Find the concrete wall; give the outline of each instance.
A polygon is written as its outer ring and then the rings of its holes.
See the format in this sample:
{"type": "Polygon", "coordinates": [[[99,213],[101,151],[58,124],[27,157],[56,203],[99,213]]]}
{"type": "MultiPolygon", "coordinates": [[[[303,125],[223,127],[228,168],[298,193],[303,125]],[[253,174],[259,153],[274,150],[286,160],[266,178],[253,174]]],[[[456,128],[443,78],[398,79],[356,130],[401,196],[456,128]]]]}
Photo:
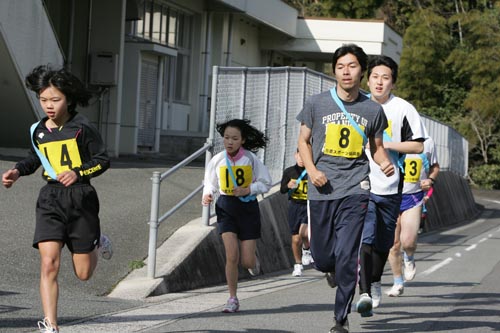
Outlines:
{"type": "MultiPolygon", "coordinates": [[[[225,255],[222,241],[217,232],[214,217],[210,226],[203,226],[200,219],[192,221],[175,232],[157,251],[156,279],[146,279],[147,266],[134,271],[115,288],[108,296],[113,297],[131,299],[138,299],[173,292],[195,289],[203,287],[225,284],[225,255]]],[[[257,249],[261,264],[263,273],[267,274],[286,269],[291,269],[294,263],[291,247],[291,238],[287,221],[287,196],[276,192],[259,201],[262,221],[262,238],[257,241],[257,249]]],[[[450,172],[441,172],[435,186],[435,193],[428,204],[429,218],[426,228],[427,231],[445,228],[471,220],[479,215],[481,207],[476,204],[466,180],[450,172]]],[[[250,278],[249,272],[240,268],[240,279],[250,278]]],[[[277,186],[272,190],[277,191],[277,186]]]]}
{"type": "MultiPolygon", "coordinates": [[[[177,266],[170,269],[170,273],[164,277],[162,282],[148,296],[160,295],[166,293],[193,289],[225,283],[225,254],[223,244],[215,226],[211,225],[211,230],[177,266]]],[[[267,197],[259,202],[261,213],[262,227],[261,231],[262,237],[257,242],[257,250],[261,263],[263,273],[269,273],[289,268],[294,262],[290,241],[290,235],[287,220],[287,196],[277,192],[267,197]]],[[[249,273],[240,267],[239,278],[250,278],[249,273]]],[[[197,230],[195,226],[187,226],[193,230],[197,230]]],[[[158,258],[163,257],[158,253],[158,258]]]]}
{"type": "Polygon", "coordinates": [[[436,182],[434,186],[434,192],[427,205],[428,212],[426,221],[424,227],[425,232],[439,229],[462,223],[470,220],[478,216],[481,211],[481,207],[475,203],[472,192],[467,181],[463,178],[449,171],[442,171],[439,174],[436,182]]]}

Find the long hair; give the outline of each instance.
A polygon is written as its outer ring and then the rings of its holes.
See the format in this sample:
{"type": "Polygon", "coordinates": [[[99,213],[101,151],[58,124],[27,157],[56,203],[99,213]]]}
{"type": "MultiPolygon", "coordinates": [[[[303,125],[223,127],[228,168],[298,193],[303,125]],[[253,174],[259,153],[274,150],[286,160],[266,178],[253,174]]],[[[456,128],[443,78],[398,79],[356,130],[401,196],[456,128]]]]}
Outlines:
{"type": "Polygon", "coordinates": [[[267,145],[268,139],[263,133],[250,124],[250,120],[246,119],[233,119],[224,123],[218,124],[216,128],[220,135],[224,136],[225,129],[228,127],[238,128],[240,130],[242,137],[245,141],[242,146],[249,151],[256,152],[259,148],[263,148],[267,145]]]}
{"type": "Polygon", "coordinates": [[[92,93],[86,89],[82,82],[76,76],[64,69],[55,69],[48,65],[41,65],[36,67],[26,76],[25,83],[26,87],[36,93],[37,97],[39,97],[41,92],[48,87],[52,86],[58,89],[65,95],[68,105],[68,111],[71,113],[75,111],[77,105],[84,107],[88,105],[89,101],[92,96],[92,93]]]}

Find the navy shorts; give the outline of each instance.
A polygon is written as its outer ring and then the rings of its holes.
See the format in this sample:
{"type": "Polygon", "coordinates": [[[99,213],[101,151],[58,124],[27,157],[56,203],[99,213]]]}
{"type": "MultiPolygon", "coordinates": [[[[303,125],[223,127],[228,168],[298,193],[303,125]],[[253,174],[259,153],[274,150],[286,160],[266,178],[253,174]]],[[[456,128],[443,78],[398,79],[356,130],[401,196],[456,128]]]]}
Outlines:
{"type": "Polygon", "coordinates": [[[288,205],[288,221],[291,234],[295,235],[299,234],[300,225],[308,223],[307,206],[307,202],[301,204],[296,202],[292,200],[289,200],[288,205]]]}
{"type": "Polygon", "coordinates": [[[55,184],[48,184],[41,188],[40,190],[36,208],[36,223],[33,247],[38,248],[38,243],[45,241],[62,241],[72,253],[91,253],[98,244],[100,236],[99,205],[98,197],[94,187],[88,184],[76,184],[66,187],[61,184],[57,183],[55,184]]]}
{"type": "Polygon", "coordinates": [[[410,209],[419,205],[422,205],[423,203],[424,192],[420,190],[420,192],[409,194],[403,194],[402,201],[400,207],[400,211],[402,212],[410,209]]]}
{"type": "Polygon", "coordinates": [[[399,214],[402,195],[400,194],[388,195],[377,195],[370,192],[370,199],[363,229],[363,238],[362,243],[367,244],[374,245],[376,249],[382,252],[388,252],[393,245],[396,225],[399,214]]]}
{"type": "Polygon", "coordinates": [[[259,206],[257,199],[249,202],[243,202],[234,196],[221,195],[216,203],[217,227],[219,234],[227,232],[232,232],[236,234],[240,240],[248,240],[260,238],[261,232],[261,223],[259,206]]]}

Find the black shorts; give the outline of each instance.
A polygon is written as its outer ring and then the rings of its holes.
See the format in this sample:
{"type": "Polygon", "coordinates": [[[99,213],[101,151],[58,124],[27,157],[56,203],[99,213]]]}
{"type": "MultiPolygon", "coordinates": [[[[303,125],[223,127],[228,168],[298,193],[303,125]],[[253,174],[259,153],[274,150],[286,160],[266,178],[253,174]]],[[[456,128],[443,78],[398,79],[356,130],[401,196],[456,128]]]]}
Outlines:
{"type": "Polygon", "coordinates": [[[217,201],[216,205],[217,227],[219,234],[226,232],[232,232],[237,234],[239,240],[248,240],[260,238],[261,232],[261,227],[260,212],[257,199],[249,202],[242,202],[237,197],[231,196],[221,195],[217,201]]]}
{"type": "Polygon", "coordinates": [[[308,224],[307,205],[307,201],[303,204],[290,200],[288,203],[288,222],[291,234],[295,235],[299,234],[299,229],[302,224],[308,224]]]}
{"type": "Polygon", "coordinates": [[[56,184],[48,184],[41,188],[38,199],[36,209],[36,223],[33,247],[38,248],[38,243],[51,240],[60,241],[67,245],[69,250],[73,253],[89,253],[97,246],[100,238],[99,203],[97,194],[94,188],[88,184],[77,184],[67,187],[58,183],[56,184]]]}

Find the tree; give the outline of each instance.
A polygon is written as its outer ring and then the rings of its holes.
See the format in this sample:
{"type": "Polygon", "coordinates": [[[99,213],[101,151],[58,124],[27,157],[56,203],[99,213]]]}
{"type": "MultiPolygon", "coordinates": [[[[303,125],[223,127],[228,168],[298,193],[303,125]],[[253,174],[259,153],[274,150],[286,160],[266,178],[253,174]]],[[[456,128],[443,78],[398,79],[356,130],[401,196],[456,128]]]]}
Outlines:
{"type": "Polygon", "coordinates": [[[299,17],[323,17],[328,16],[328,10],[325,6],[325,1],[319,0],[284,0],[284,2],[293,7],[297,9],[299,13],[299,17]]]}
{"type": "Polygon", "coordinates": [[[455,22],[460,21],[461,27],[461,38],[460,42],[450,55],[447,62],[462,82],[463,86],[469,88],[464,103],[466,113],[460,124],[460,128],[472,144],[472,152],[481,156],[482,162],[488,165],[491,155],[496,155],[500,138],[499,132],[500,128],[500,81],[500,11],[496,8],[480,10],[476,9],[458,14],[451,19],[455,22]]]}
{"type": "Polygon", "coordinates": [[[429,9],[420,9],[415,12],[410,19],[410,23],[404,36],[404,46],[400,63],[400,73],[397,86],[397,93],[402,97],[407,99],[412,102],[419,111],[423,112],[423,108],[444,108],[443,100],[450,84],[447,80],[447,76],[448,70],[445,63],[448,56],[451,51],[452,42],[446,20],[429,9]]]}

